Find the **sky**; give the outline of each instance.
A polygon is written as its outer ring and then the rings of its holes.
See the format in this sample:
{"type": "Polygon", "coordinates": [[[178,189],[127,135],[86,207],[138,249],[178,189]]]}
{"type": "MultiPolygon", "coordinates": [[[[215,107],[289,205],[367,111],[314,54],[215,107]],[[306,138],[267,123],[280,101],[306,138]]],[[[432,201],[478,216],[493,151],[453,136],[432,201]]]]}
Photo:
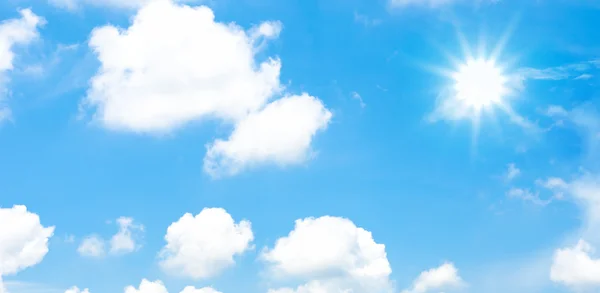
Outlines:
{"type": "Polygon", "coordinates": [[[597,293],[600,289],[600,34],[600,4],[593,0],[8,0],[0,1],[0,293],[443,293],[597,293]]]}

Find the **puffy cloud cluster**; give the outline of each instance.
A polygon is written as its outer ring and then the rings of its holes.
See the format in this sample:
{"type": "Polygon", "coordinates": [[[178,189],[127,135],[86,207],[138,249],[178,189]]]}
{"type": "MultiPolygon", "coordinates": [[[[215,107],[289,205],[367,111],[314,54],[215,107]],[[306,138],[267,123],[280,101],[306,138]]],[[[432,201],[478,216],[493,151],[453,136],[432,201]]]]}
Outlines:
{"type": "Polygon", "coordinates": [[[11,208],[0,208],[0,292],[6,292],[5,288],[2,284],[2,276],[11,275],[15,274],[29,267],[39,264],[48,252],[48,241],[53,235],[55,227],[45,227],[41,224],[39,215],[29,212],[25,206],[15,206],[11,208]]]}
{"type": "Polygon", "coordinates": [[[191,7],[166,0],[156,0],[143,5],[134,17],[130,28],[120,29],[110,25],[94,29],[88,42],[102,66],[92,79],[83,108],[91,111],[95,122],[111,130],[151,134],[165,134],[191,123],[211,119],[233,125],[233,132],[227,140],[219,139],[209,144],[204,169],[214,177],[236,174],[246,168],[262,164],[288,165],[301,163],[310,157],[312,140],[316,133],[326,128],[332,116],[320,100],[308,94],[294,95],[285,94],[279,79],[281,64],[278,58],[270,58],[260,63],[256,61],[256,54],[268,40],[278,36],[282,28],[281,23],[274,21],[264,22],[246,31],[235,24],[217,22],[211,9],[204,6],[191,7]]]}
{"type": "Polygon", "coordinates": [[[337,217],[326,216],[318,218],[309,218],[297,220],[293,231],[288,236],[277,239],[274,248],[264,250],[260,258],[268,264],[272,277],[280,279],[291,278],[304,280],[306,283],[295,288],[286,287],[269,291],[273,292],[284,293],[290,292],[305,293],[328,292],[386,292],[391,289],[389,278],[391,270],[385,251],[385,245],[376,243],[369,231],[358,227],[350,220],[337,217]]]}
{"type": "Polygon", "coordinates": [[[197,216],[187,213],[169,226],[165,238],[167,243],[160,253],[161,260],[160,265],[162,269],[169,273],[195,279],[203,279],[213,277],[235,263],[234,256],[240,255],[249,249],[254,237],[250,222],[245,220],[236,223],[232,217],[223,208],[205,208],[197,216]]]}

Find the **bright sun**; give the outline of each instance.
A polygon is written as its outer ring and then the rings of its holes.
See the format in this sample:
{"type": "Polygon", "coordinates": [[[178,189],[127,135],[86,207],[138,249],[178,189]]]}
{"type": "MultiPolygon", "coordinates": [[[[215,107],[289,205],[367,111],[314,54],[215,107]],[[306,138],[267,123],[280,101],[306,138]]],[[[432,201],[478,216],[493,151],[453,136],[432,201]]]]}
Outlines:
{"type": "Polygon", "coordinates": [[[466,63],[460,66],[458,71],[453,74],[454,83],[455,98],[466,106],[478,113],[484,109],[499,104],[503,103],[503,97],[509,92],[505,86],[506,80],[500,69],[496,67],[494,60],[476,59],[469,59],[466,63]]]}

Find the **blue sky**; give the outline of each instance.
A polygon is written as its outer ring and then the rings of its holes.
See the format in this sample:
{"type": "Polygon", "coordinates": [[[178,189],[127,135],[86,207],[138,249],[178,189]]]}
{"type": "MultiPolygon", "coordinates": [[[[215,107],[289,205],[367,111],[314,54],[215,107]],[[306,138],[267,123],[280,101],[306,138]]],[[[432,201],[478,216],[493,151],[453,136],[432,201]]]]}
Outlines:
{"type": "Polygon", "coordinates": [[[446,292],[527,293],[598,292],[600,285],[600,221],[600,34],[599,5],[591,0],[498,1],[474,0],[305,0],[301,1],[245,0],[180,1],[158,0],[10,0],[0,2],[0,237],[0,293],[59,292],[192,293],[233,292],[306,293],[373,292],[432,293],[446,292]],[[501,85],[502,93],[489,89],[501,85]]]}

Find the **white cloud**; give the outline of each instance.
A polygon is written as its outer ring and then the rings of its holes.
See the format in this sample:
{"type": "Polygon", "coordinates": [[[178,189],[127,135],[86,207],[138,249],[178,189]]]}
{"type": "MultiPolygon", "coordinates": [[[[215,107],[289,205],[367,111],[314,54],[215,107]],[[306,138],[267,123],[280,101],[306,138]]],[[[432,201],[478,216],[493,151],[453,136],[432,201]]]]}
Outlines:
{"type": "Polygon", "coordinates": [[[199,288],[199,289],[192,286],[187,286],[180,292],[183,293],[222,293],[211,287],[209,287],[199,288]]]}
{"type": "Polygon", "coordinates": [[[119,217],[116,221],[116,223],[119,227],[118,232],[111,237],[110,242],[95,234],[85,237],[78,248],[79,255],[98,258],[106,256],[106,250],[107,242],[110,247],[108,251],[110,254],[119,255],[130,253],[135,251],[141,247],[141,245],[137,243],[137,239],[144,228],[143,225],[135,223],[133,218],[127,217],[119,217]]]}
{"type": "Polygon", "coordinates": [[[167,243],[160,253],[160,267],[167,272],[195,279],[201,279],[213,277],[229,267],[235,264],[233,257],[241,254],[251,248],[250,244],[254,237],[249,221],[243,220],[238,223],[222,208],[205,208],[197,216],[187,213],[169,226],[165,238],[167,243]]]}
{"type": "Polygon", "coordinates": [[[0,276],[4,276],[14,274],[22,270],[40,263],[48,252],[48,244],[49,238],[53,236],[55,227],[44,227],[40,222],[39,215],[29,212],[25,206],[15,206],[11,208],[0,208],[0,276]]]}
{"type": "MultiPolygon", "coordinates": [[[[154,281],[150,281],[144,278],[137,289],[133,286],[129,286],[125,288],[125,293],[168,293],[168,292],[162,281],[158,280],[154,281]]],[[[186,286],[180,293],[221,293],[213,288],[209,287],[200,288],[198,289],[192,286],[186,286]]]]}
{"type": "Polygon", "coordinates": [[[364,292],[376,292],[390,290],[389,277],[391,270],[385,251],[385,245],[376,243],[372,237],[371,232],[355,226],[349,219],[325,216],[318,218],[309,218],[297,220],[294,229],[288,236],[278,239],[273,249],[266,249],[261,255],[261,259],[269,265],[269,271],[274,278],[283,278],[290,277],[297,278],[307,281],[306,285],[301,285],[297,289],[285,288],[275,290],[271,292],[341,292],[348,289],[355,293],[364,292]]]}
{"type": "Polygon", "coordinates": [[[365,108],[366,106],[366,104],[362,98],[362,97],[359,93],[355,92],[352,92],[351,95],[352,99],[354,99],[358,101],[361,108],[365,108]]]}
{"type": "Polygon", "coordinates": [[[238,123],[228,140],[217,140],[209,146],[204,162],[205,171],[216,177],[223,175],[233,175],[248,167],[258,164],[273,163],[282,166],[301,163],[309,158],[311,154],[310,147],[313,136],[319,131],[326,128],[332,115],[317,98],[304,94],[300,96],[289,96],[275,101],[266,106],[263,110],[251,114],[246,118],[238,123]]]}
{"type": "Polygon", "coordinates": [[[110,252],[114,254],[120,254],[133,252],[139,248],[139,247],[131,233],[139,232],[143,231],[143,225],[134,224],[133,219],[128,217],[121,217],[117,219],[117,224],[119,225],[119,229],[118,233],[113,236],[110,241],[110,252]]]}
{"type": "Polygon", "coordinates": [[[449,290],[459,289],[467,285],[466,284],[459,275],[458,271],[453,263],[445,263],[438,267],[422,272],[414,282],[411,288],[403,291],[403,293],[414,293],[439,292],[446,292],[449,290]]]}
{"type": "Polygon", "coordinates": [[[209,145],[204,168],[211,176],[232,175],[249,166],[272,163],[280,165],[299,164],[309,158],[311,142],[316,131],[325,128],[332,116],[321,101],[307,94],[297,95],[285,94],[279,80],[281,64],[278,58],[270,58],[259,64],[255,56],[268,41],[279,36],[283,25],[277,21],[268,21],[246,30],[234,24],[215,22],[213,10],[204,6],[192,7],[176,4],[167,0],[157,0],[142,7],[136,14],[130,27],[125,29],[108,26],[97,28],[92,32],[89,44],[101,63],[100,70],[93,78],[82,108],[93,113],[92,121],[110,130],[152,134],[168,133],[191,123],[210,119],[220,121],[233,126],[233,132],[228,140],[217,140],[209,145]],[[260,134],[261,140],[248,140],[248,134],[260,134]]]}
{"type": "Polygon", "coordinates": [[[578,80],[587,80],[592,78],[594,76],[590,74],[582,74],[573,79],[578,80]]]}
{"type": "Polygon", "coordinates": [[[559,249],[555,252],[551,269],[550,277],[552,281],[560,283],[577,288],[600,287],[600,258],[592,258],[595,251],[591,245],[584,240],[580,240],[575,247],[559,249]]]}
{"type": "Polygon", "coordinates": [[[15,56],[14,49],[17,46],[22,46],[27,45],[38,38],[39,34],[37,28],[44,24],[44,20],[36,15],[30,9],[23,9],[19,11],[21,17],[17,19],[11,19],[0,22],[0,121],[9,119],[11,115],[10,109],[5,105],[6,85],[8,78],[5,73],[13,69],[15,56]]]}
{"type": "Polygon", "coordinates": [[[520,175],[521,171],[519,168],[518,169],[514,163],[511,163],[507,165],[508,168],[505,176],[507,181],[510,181],[520,175]]]}
{"type": "Polygon", "coordinates": [[[547,205],[552,202],[555,198],[553,197],[543,200],[545,199],[540,198],[539,192],[531,192],[531,191],[527,189],[517,188],[512,188],[507,192],[507,196],[511,198],[521,199],[521,200],[530,202],[536,205],[544,206],[547,205]]]}
{"type": "Polygon", "coordinates": [[[88,257],[93,257],[97,258],[105,256],[105,241],[97,235],[91,235],[84,238],[81,243],[77,249],[78,253],[83,256],[88,257]]]}
{"type": "Polygon", "coordinates": [[[77,287],[75,286],[66,290],[65,293],[90,293],[89,289],[87,288],[81,290],[77,287]]]}
{"type": "MultiPolygon", "coordinates": [[[[94,29],[89,44],[102,64],[100,70],[92,80],[85,103],[95,109],[95,120],[110,129],[148,133],[167,132],[193,121],[211,118],[220,118],[229,121],[237,121],[244,118],[248,113],[258,110],[280,89],[279,79],[280,63],[278,59],[271,59],[257,66],[254,59],[254,40],[242,28],[235,25],[215,22],[212,10],[203,6],[197,7],[181,6],[165,0],[153,2],[144,7],[136,14],[130,27],[123,31],[110,25],[94,29]]],[[[264,28],[263,34],[275,33],[264,28]]]]}
{"type": "Polygon", "coordinates": [[[137,290],[134,286],[129,286],[125,288],[124,292],[127,293],[168,293],[167,289],[166,288],[163,283],[159,280],[155,281],[150,281],[146,279],[144,279],[143,278],[137,290]]]}

